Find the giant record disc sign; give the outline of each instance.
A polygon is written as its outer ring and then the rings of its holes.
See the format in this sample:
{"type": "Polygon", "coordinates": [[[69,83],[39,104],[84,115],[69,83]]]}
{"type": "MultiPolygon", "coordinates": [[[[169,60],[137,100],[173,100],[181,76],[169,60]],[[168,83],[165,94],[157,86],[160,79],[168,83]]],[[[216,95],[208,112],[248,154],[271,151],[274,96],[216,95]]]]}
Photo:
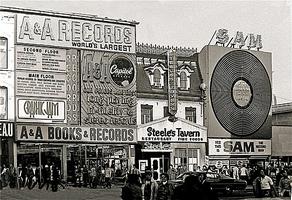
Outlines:
{"type": "Polygon", "coordinates": [[[262,63],[252,54],[246,51],[240,50],[232,51],[222,57],[216,65],[212,75],[210,86],[210,92],[211,102],[216,118],[225,129],[232,134],[238,136],[245,136],[250,135],[257,131],[265,122],[269,114],[271,103],[271,95],[272,97],[271,84],[268,75],[262,63]]]}

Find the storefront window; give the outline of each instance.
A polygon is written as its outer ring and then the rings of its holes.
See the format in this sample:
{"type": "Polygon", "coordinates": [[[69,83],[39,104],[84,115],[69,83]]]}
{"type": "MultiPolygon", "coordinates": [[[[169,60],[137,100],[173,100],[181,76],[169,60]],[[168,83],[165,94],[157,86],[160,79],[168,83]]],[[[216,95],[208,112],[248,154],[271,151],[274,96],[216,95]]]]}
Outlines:
{"type": "Polygon", "coordinates": [[[197,153],[198,149],[196,149],[190,148],[192,149],[188,149],[188,170],[192,171],[196,170],[195,166],[196,167],[198,163],[197,153]]]}
{"type": "Polygon", "coordinates": [[[182,148],[176,148],[175,151],[174,159],[175,163],[174,161],[175,168],[180,169],[178,168],[183,168],[187,166],[187,150],[182,148]]]}
{"type": "Polygon", "coordinates": [[[0,69],[7,69],[8,67],[8,42],[7,38],[3,37],[0,37],[0,69]]]}

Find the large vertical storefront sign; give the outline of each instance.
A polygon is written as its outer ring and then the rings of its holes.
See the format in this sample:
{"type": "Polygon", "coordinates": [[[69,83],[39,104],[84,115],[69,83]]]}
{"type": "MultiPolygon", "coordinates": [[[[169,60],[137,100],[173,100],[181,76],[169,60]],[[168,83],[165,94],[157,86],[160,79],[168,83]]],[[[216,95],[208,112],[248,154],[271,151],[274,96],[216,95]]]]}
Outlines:
{"type": "Polygon", "coordinates": [[[82,51],[81,64],[82,73],[81,74],[82,79],[81,82],[81,124],[84,125],[107,126],[121,126],[126,127],[136,125],[136,76],[135,55],[115,54],[102,52],[86,51],[82,51]]]}
{"type": "Polygon", "coordinates": [[[209,155],[221,155],[225,156],[236,155],[260,156],[267,156],[271,155],[271,140],[253,140],[233,139],[210,139],[208,140],[209,148],[209,155]]]}
{"type": "Polygon", "coordinates": [[[176,57],[176,53],[175,51],[171,51],[167,53],[168,57],[168,98],[169,106],[168,104],[169,112],[171,115],[175,115],[177,111],[177,66],[176,57]]]}
{"type": "Polygon", "coordinates": [[[77,50],[71,49],[72,50],[67,50],[67,57],[66,61],[67,65],[67,113],[67,123],[71,125],[78,125],[80,121],[80,89],[79,84],[80,86],[80,80],[79,76],[80,72],[79,67],[80,66],[79,57],[77,50]]]}
{"type": "Polygon", "coordinates": [[[70,48],[74,48],[94,50],[105,51],[129,53],[135,53],[135,25],[119,24],[107,23],[103,21],[89,21],[66,18],[60,18],[48,16],[29,15],[23,14],[17,14],[17,43],[38,44],[42,45],[59,46],[70,48]]]}

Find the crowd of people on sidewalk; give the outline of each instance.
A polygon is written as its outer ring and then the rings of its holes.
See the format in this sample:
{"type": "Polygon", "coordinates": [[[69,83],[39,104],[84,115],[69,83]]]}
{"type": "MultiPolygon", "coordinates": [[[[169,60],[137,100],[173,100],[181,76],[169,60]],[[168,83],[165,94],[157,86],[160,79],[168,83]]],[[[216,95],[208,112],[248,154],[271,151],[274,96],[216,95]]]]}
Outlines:
{"type": "MultiPolygon", "coordinates": [[[[134,165],[130,169],[126,171],[126,181],[122,190],[122,199],[126,200],[129,199],[158,200],[187,199],[186,195],[195,195],[202,199],[207,198],[206,195],[213,195],[212,198],[217,199],[216,195],[211,191],[205,177],[187,177],[182,185],[175,188],[168,180],[174,180],[178,175],[187,171],[186,167],[180,166],[174,168],[171,164],[167,173],[162,173],[159,182],[153,180],[151,169],[147,169],[145,173],[141,174],[138,168],[134,165]]],[[[225,165],[219,169],[214,166],[206,166],[198,167],[193,171],[201,172],[201,171],[217,173],[237,179],[245,180],[249,185],[253,186],[255,197],[274,196],[291,196],[292,178],[292,166],[285,165],[279,166],[270,164],[265,168],[254,166],[253,167],[246,165],[232,166],[228,169],[225,165]]],[[[30,165],[20,165],[16,169],[12,164],[8,167],[4,164],[0,169],[1,174],[0,185],[0,190],[4,187],[16,188],[25,189],[23,188],[33,189],[37,184],[39,189],[45,187],[48,191],[49,187],[53,191],[57,191],[59,187],[66,188],[67,183],[63,182],[61,171],[55,163],[43,165],[42,168],[30,165]]],[[[82,165],[75,164],[72,179],[72,186],[79,187],[84,187],[97,188],[98,185],[104,188],[112,188],[113,178],[117,172],[114,167],[107,164],[103,166],[93,166],[89,169],[86,165],[82,165]]]]}
{"type": "Polygon", "coordinates": [[[19,164],[18,168],[17,169],[11,164],[9,168],[6,168],[5,164],[4,166],[3,164],[1,171],[0,188],[2,189],[5,187],[24,189],[24,188],[33,189],[37,184],[39,189],[42,189],[46,184],[46,187],[47,191],[48,190],[50,186],[53,192],[57,191],[59,186],[63,187],[65,189],[64,183],[62,183],[61,174],[61,172],[58,166],[53,163],[50,165],[46,164],[42,170],[42,172],[40,172],[40,168],[35,166],[29,165],[25,165],[19,164]]]}
{"type": "Polygon", "coordinates": [[[292,170],[291,166],[285,166],[275,167],[271,164],[264,168],[257,166],[252,167],[245,165],[237,166],[233,166],[229,169],[225,167],[218,169],[214,166],[203,166],[202,169],[198,166],[195,170],[199,172],[205,171],[206,173],[198,173],[200,176],[190,175],[185,178],[183,184],[174,187],[169,180],[173,180],[180,174],[181,174],[187,171],[184,167],[179,167],[175,168],[171,165],[167,173],[162,173],[160,177],[160,181],[156,182],[152,177],[151,169],[146,170],[144,174],[137,172],[137,169],[128,174],[128,178],[126,183],[122,190],[121,196],[123,200],[170,200],[207,199],[215,200],[218,199],[217,194],[211,189],[210,184],[207,180],[207,174],[209,172],[221,174],[237,179],[245,180],[249,185],[253,186],[254,193],[255,197],[279,197],[277,196],[286,197],[291,196],[292,178],[292,170]]]}

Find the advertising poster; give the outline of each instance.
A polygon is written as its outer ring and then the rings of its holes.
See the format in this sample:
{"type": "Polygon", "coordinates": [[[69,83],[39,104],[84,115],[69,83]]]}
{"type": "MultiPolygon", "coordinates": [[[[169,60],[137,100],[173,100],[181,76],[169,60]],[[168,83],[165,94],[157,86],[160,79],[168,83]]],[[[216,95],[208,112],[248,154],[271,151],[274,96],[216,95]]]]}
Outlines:
{"type": "Polygon", "coordinates": [[[83,51],[81,57],[81,115],[81,124],[89,126],[122,126],[127,127],[136,125],[136,75],[135,56],[120,54],[116,54],[100,52],[87,51],[83,51]]]}
{"type": "Polygon", "coordinates": [[[271,155],[271,140],[257,140],[229,139],[209,139],[209,155],[271,155]]]}
{"type": "Polygon", "coordinates": [[[65,100],[61,101],[62,100],[44,100],[36,99],[24,98],[20,98],[17,100],[18,110],[18,114],[19,122],[21,119],[26,120],[26,121],[30,119],[35,120],[41,120],[60,121],[64,121],[65,119],[65,111],[66,105],[65,107],[66,102],[65,100]]]}
{"type": "Polygon", "coordinates": [[[26,96],[33,97],[41,97],[62,98],[66,98],[66,75],[64,72],[63,74],[57,73],[48,72],[34,71],[17,71],[16,74],[16,95],[26,96]]]}
{"type": "Polygon", "coordinates": [[[45,71],[62,72],[66,72],[66,50],[64,49],[52,48],[43,47],[25,46],[16,46],[16,65],[17,69],[30,70],[45,71]]]}

